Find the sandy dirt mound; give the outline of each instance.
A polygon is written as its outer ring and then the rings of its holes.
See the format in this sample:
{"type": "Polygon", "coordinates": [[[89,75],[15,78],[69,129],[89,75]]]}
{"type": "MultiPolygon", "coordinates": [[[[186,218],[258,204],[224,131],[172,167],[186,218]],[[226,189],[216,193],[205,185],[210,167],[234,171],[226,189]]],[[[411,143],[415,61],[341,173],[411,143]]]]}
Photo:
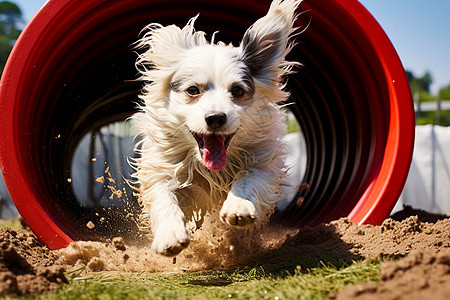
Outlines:
{"type": "Polygon", "coordinates": [[[364,258],[391,257],[397,258],[404,256],[414,250],[419,250],[431,253],[437,253],[450,246],[450,220],[446,219],[435,223],[428,223],[420,221],[417,216],[411,216],[401,221],[396,221],[392,219],[387,219],[379,226],[364,225],[359,226],[344,219],[331,222],[330,226],[334,227],[342,240],[351,246],[350,252],[364,258]]]}
{"type": "Polygon", "coordinates": [[[30,232],[8,229],[0,231],[0,282],[0,295],[24,295],[48,291],[66,281],[64,270],[69,271],[84,268],[84,273],[103,271],[136,272],[153,272],[176,273],[216,269],[232,269],[238,267],[268,264],[291,267],[297,265],[308,267],[316,265],[321,261],[328,262],[386,258],[395,258],[400,260],[382,263],[382,281],[375,284],[350,286],[338,294],[330,295],[330,298],[346,299],[372,296],[378,298],[386,294],[393,295],[393,287],[401,286],[412,295],[429,296],[436,299],[449,292],[450,282],[449,250],[450,246],[450,219],[440,216],[434,217],[419,211],[409,210],[384,221],[380,226],[364,225],[360,226],[350,222],[345,218],[326,224],[296,229],[273,226],[258,229],[234,230],[217,221],[215,215],[207,216],[201,228],[192,233],[192,241],[188,248],[175,258],[167,258],[154,254],[146,244],[139,247],[126,245],[120,236],[107,243],[82,241],[73,243],[66,248],[58,251],[51,251],[39,243],[30,232]],[[416,290],[409,287],[413,283],[417,286],[416,290]]]}
{"type": "Polygon", "coordinates": [[[30,295],[38,292],[43,293],[49,292],[63,283],[68,283],[64,274],[65,268],[56,264],[56,256],[46,247],[41,244],[32,233],[24,230],[0,229],[0,296],[30,295]]]}
{"type": "Polygon", "coordinates": [[[450,293],[450,248],[446,248],[438,253],[429,253],[421,251],[413,251],[405,258],[399,261],[395,261],[383,262],[381,266],[381,281],[377,283],[351,285],[336,295],[330,295],[328,299],[335,299],[339,300],[350,299],[365,299],[372,300],[385,299],[383,300],[406,299],[410,300],[417,299],[449,299],[450,293]]]}

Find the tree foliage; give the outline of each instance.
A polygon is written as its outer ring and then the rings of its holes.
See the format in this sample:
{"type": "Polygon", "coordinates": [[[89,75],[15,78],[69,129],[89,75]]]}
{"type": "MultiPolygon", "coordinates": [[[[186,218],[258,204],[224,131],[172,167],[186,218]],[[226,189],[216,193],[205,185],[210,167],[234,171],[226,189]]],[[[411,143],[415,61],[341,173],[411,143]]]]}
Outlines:
{"type": "MultiPolygon", "coordinates": [[[[417,77],[410,71],[406,71],[407,76],[410,83],[412,93],[421,102],[433,102],[437,100],[437,96],[430,93],[430,87],[433,81],[430,72],[427,71],[422,77],[417,77]]],[[[420,125],[428,124],[432,124],[439,123],[436,125],[450,126],[450,111],[441,110],[440,112],[436,111],[421,111],[416,121],[420,125]]],[[[450,100],[450,83],[448,86],[440,89],[438,95],[440,100],[450,100]]]]}
{"type": "Polygon", "coordinates": [[[430,87],[433,81],[430,71],[426,71],[424,75],[421,77],[417,77],[410,71],[406,71],[408,79],[410,83],[413,93],[423,91],[423,92],[430,93],[430,87]]]}
{"type": "Polygon", "coordinates": [[[20,28],[21,24],[23,24],[22,12],[18,6],[12,2],[8,1],[1,1],[0,4],[0,72],[2,72],[7,59],[14,43],[18,37],[21,31],[20,28]]]}
{"type": "MultiPolygon", "coordinates": [[[[445,126],[450,126],[450,110],[444,110],[440,112],[439,120],[439,124],[445,126]]],[[[439,99],[442,101],[450,101],[450,84],[445,87],[441,88],[439,91],[439,99]]]]}
{"type": "Polygon", "coordinates": [[[449,101],[450,99],[450,84],[448,85],[447,86],[440,89],[439,94],[441,100],[445,100],[449,101]]]}

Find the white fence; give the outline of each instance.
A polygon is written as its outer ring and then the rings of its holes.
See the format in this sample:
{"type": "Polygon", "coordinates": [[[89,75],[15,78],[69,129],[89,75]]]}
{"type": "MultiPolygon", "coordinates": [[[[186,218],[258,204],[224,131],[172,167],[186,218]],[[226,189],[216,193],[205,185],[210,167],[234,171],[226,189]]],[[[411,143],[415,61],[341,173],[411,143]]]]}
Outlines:
{"type": "Polygon", "coordinates": [[[445,127],[430,125],[416,126],[416,135],[413,159],[411,166],[409,175],[403,192],[394,211],[401,209],[404,204],[410,205],[415,208],[419,208],[434,213],[450,214],[450,127],[445,127]]]}

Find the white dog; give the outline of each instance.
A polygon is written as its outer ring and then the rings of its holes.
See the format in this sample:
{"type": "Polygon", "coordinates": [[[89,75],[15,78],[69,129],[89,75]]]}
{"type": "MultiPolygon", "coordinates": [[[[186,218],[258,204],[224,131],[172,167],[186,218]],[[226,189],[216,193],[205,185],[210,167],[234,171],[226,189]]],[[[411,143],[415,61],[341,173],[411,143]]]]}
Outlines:
{"type": "Polygon", "coordinates": [[[165,27],[159,24],[151,24],[146,27],[146,32],[137,45],[146,51],[138,57],[137,66],[145,83],[141,98],[144,104],[133,117],[140,140],[138,147],[141,155],[135,165],[144,217],[148,218],[154,236],[152,247],[157,253],[169,256],[176,255],[190,243],[190,236],[186,226],[186,217],[192,217],[195,211],[204,211],[216,203],[223,204],[220,213],[221,221],[240,228],[250,226],[285,196],[284,192],[286,169],[284,161],[285,152],[283,143],[285,111],[278,105],[290,96],[283,89],[285,85],[285,77],[297,63],[285,61],[285,57],[291,48],[290,37],[294,31],[295,11],[302,0],[274,0],[267,14],[247,30],[239,47],[214,42],[214,34],[210,43],[203,32],[196,32],[194,28],[195,16],[182,29],[174,25],[165,27]]]}

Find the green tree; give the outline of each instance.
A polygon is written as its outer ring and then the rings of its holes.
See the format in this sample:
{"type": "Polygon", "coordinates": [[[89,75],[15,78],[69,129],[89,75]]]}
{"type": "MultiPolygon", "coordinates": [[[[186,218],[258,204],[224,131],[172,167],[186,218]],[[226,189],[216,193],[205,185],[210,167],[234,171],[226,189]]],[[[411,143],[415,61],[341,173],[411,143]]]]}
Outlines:
{"type": "Polygon", "coordinates": [[[427,70],[424,75],[421,77],[416,79],[416,83],[420,88],[420,89],[429,93],[430,93],[430,86],[433,80],[431,75],[427,70]]]}
{"type": "MultiPolygon", "coordinates": [[[[415,96],[418,96],[421,103],[425,102],[436,101],[438,96],[430,94],[430,86],[432,82],[432,78],[431,74],[427,71],[422,77],[417,77],[410,71],[406,71],[407,76],[410,83],[411,88],[412,92],[415,96]]],[[[418,125],[432,124],[439,123],[436,125],[450,126],[450,111],[446,110],[441,110],[440,112],[436,111],[422,111],[418,117],[416,121],[418,125]]],[[[440,100],[450,100],[450,83],[449,85],[440,89],[438,95],[440,100]]]]}
{"type": "MultiPolygon", "coordinates": [[[[445,126],[450,126],[450,110],[441,110],[440,113],[439,117],[439,121],[440,125],[445,126]]],[[[450,84],[445,87],[442,87],[439,91],[439,99],[442,101],[449,101],[450,99],[450,84]]]]}
{"type": "Polygon", "coordinates": [[[446,101],[450,100],[450,84],[448,85],[447,86],[440,89],[439,94],[441,100],[448,100],[446,101]]]}
{"type": "Polygon", "coordinates": [[[413,93],[418,92],[424,92],[428,94],[430,94],[430,87],[433,81],[431,73],[428,71],[424,72],[426,73],[421,77],[417,77],[410,71],[406,71],[407,77],[410,83],[411,89],[413,93]]]}
{"type": "Polygon", "coordinates": [[[1,1],[0,4],[0,72],[2,72],[7,59],[14,43],[18,37],[21,31],[20,27],[23,23],[22,13],[19,7],[15,4],[9,1],[1,1]]]}
{"type": "MultiPolygon", "coordinates": [[[[437,96],[430,94],[430,86],[432,82],[432,78],[431,73],[427,71],[422,77],[417,77],[410,71],[406,71],[407,76],[410,83],[411,90],[414,96],[420,98],[418,99],[421,103],[435,101],[437,96]]],[[[417,117],[416,122],[418,125],[433,124],[435,121],[435,111],[421,111],[417,117]]]]}

